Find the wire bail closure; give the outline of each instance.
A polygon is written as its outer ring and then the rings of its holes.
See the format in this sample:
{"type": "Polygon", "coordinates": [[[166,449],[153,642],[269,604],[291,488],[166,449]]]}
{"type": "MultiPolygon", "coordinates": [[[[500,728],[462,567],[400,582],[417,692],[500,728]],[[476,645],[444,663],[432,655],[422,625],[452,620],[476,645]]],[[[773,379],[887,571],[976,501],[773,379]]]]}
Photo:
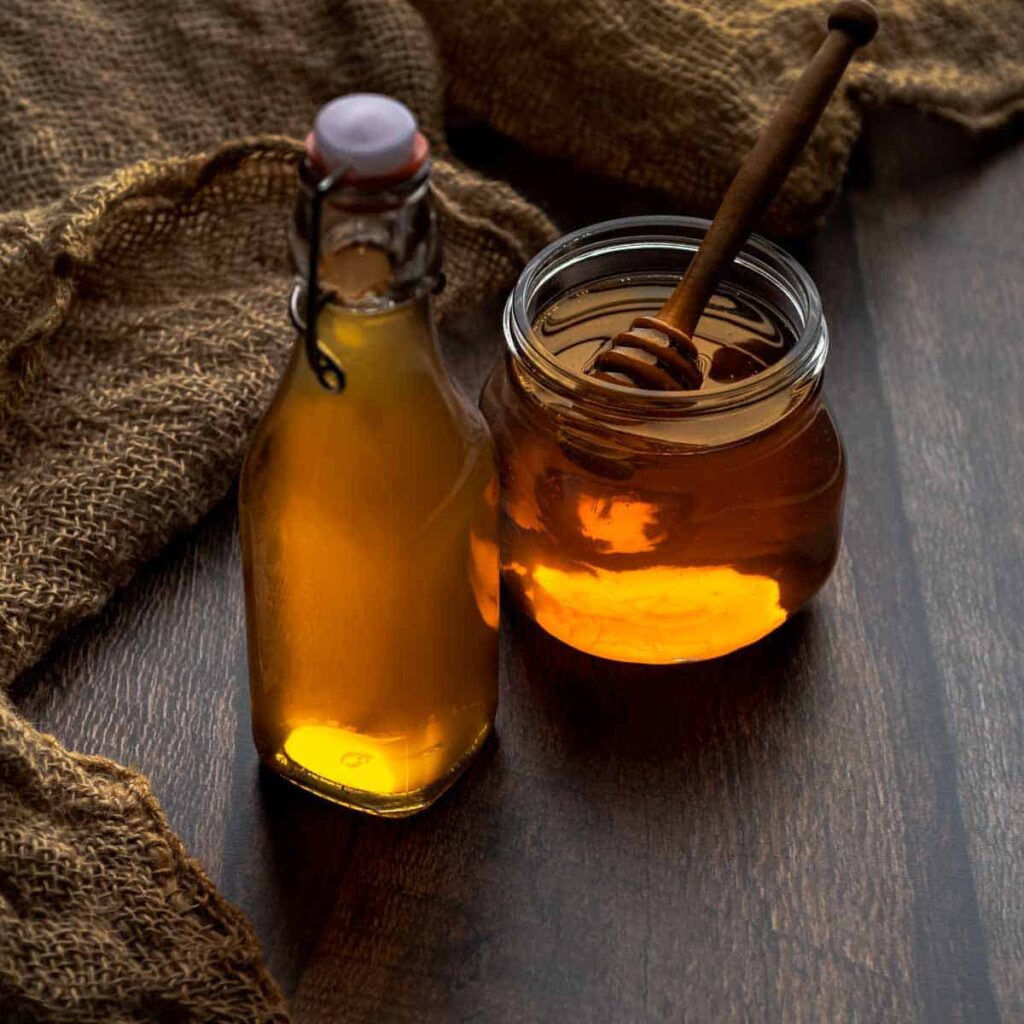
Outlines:
{"type": "Polygon", "coordinates": [[[304,332],[305,349],[306,357],[320,384],[327,391],[337,394],[344,390],[346,383],[346,374],[340,363],[334,356],[319,340],[317,334],[318,315],[327,298],[319,293],[318,278],[323,204],[328,194],[347,171],[346,167],[339,169],[317,181],[311,203],[310,242],[305,301],[305,323],[299,323],[298,314],[299,287],[294,288],[290,301],[290,314],[295,325],[304,332]]]}

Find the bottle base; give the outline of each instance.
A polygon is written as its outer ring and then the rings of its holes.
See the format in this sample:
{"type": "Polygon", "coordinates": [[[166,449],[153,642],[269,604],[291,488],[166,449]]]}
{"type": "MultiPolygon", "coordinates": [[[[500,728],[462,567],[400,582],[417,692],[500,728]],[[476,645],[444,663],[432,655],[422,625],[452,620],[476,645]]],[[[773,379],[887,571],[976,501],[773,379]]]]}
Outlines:
{"type": "Polygon", "coordinates": [[[479,733],[458,761],[441,777],[418,789],[397,793],[378,793],[340,784],[305,767],[281,749],[264,755],[261,751],[261,759],[265,766],[290,783],[314,795],[348,809],[384,818],[403,818],[419,813],[434,804],[459,778],[486,742],[492,731],[492,727],[489,723],[479,733]]]}

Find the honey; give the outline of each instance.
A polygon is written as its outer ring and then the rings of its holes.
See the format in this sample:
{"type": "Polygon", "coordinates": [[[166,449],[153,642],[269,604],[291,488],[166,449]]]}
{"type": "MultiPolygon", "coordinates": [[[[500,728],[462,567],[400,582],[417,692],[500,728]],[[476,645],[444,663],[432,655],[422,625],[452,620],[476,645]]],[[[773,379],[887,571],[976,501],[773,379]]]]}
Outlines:
{"type": "Polygon", "coordinates": [[[256,433],[243,471],[241,517],[246,573],[254,736],[264,760],[293,780],[341,802],[384,813],[409,813],[428,802],[486,738],[495,712],[497,597],[496,492],[491,444],[480,421],[448,393],[424,304],[412,304],[393,312],[369,315],[328,307],[320,317],[320,336],[346,368],[348,383],[342,396],[321,389],[301,350],[296,349],[276,401],[256,433]]]}
{"type": "MultiPolygon", "coordinates": [[[[634,249],[628,273],[597,277],[553,295],[529,311],[527,339],[490,380],[484,406],[499,448],[501,471],[501,571],[511,594],[545,631],[575,648],[605,658],[629,662],[666,663],[712,658],[750,644],[779,626],[823,586],[838,552],[845,468],[841,443],[820,396],[820,371],[792,374],[807,346],[784,303],[750,283],[726,283],[705,312],[695,339],[706,381],[700,391],[657,395],[582,377],[594,354],[638,315],[657,311],[678,278],[659,270],[646,272],[634,249]]],[[[525,336],[513,323],[514,299],[506,313],[506,328],[525,336]]]]}

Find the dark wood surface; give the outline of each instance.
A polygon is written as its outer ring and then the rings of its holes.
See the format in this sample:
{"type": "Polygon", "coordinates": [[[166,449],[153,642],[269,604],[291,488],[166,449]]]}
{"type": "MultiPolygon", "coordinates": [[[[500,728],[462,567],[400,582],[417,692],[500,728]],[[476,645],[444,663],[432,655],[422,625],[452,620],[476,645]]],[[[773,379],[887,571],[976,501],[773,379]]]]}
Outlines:
{"type": "MultiPolygon", "coordinates": [[[[1024,1021],[1024,718],[1022,714],[1024,549],[1024,155],[1019,126],[978,140],[907,112],[873,117],[847,189],[824,231],[797,251],[819,284],[834,337],[826,388],[850,454],[845,547],[834,577],[810,609],[751,650],[701,666],[660,671],[613,667],[573,653],[512,613],[505,622],[498,736],[464,780],[430,812],[398,823],[367,819],[318,801],[259,771],[249,736],[241,588],[233,501],[228,501],[142,573],[97,620],[75,630],[15,690],[23,711],[70,746],[132,763],[147,772],[171,822],[225,893],[249,915],[298,1022],[529,1021],[1024,1021]]],[[[574,183],[558,164],[537,162],[468,127],[457,135],[466,157],[512,177],[551,207],[564,225],[667,206],[661,198],[596,181],[574,183]]],[[[499,351],[495,304],[449,330],[446,350],[471,388],[499,351]]]]}

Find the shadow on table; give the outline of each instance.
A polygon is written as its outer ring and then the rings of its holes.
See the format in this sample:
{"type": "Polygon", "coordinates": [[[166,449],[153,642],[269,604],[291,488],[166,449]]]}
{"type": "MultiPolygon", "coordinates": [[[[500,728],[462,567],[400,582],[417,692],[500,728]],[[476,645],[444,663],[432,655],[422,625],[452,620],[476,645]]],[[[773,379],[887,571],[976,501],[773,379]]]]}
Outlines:
{"type": "Polygon", "coordinates": [[[475,973],[479,954],[478,928],[464,916],[458,891],[475,851],[463,840],[491,816],[480,802],[480,791],[500,776],[496,740],[487,742],[467,775],[433,807],[411,818],[386,819],[363,815],[304,792],[261,766],[259,770],[260,834],[265,845],[261,904],[248,908],[271,970],[301,1020],[309,993],[326,992],[339,1006],[381,990],[375,997],[386,1002],[384,991],[393,988],[391,964],[414,958],[427,944],[433,948],[432,967],[443,982],[395,968],[395,977],[423,986],[417,997],[425,1014],[432,1005],[442,1020],[450,988],[459,986],[458,978],[475,973]]]}
{"type": "Polygon", "coordinates": [[[813,610],[804,610],[762,641],[733,654],[706,662],[669,666],[630,665],[598,659],[577,651],[552,638],[519,611],[508,610],[509,626],[517,635],[516,665],[509,674],[524,688],[521,699],[529,702],[550,733],[550,738],[568,753],[586,759],[597,753],[622,759],[696,761],[703,745],[728,741],[736,746],[757,741],[758,734],[800,704],[807,673],[800,669],[812,659],[815,637],[813,610]]]}
{"type": "MultiPolygon", "coordinates": [[[[738,654],[699,665],[664,667],[628,666],[587,657],[551,638],[507,603],[503,639],[502,705],[496,734],[463,779],[431,809],[409,819],[390,821],[365,817],[310,796],[261,769],[259,782],[260,824],[271,882],[265,907],[251,909],[274,971],[288,993],[326,986],[341,999],[352,994],[349,966],[379,960],[383,942],[389,963],[421,955],[428,935],[430,981],[422,994],[441,1020],[461,987],[482,984],[485,938],[497,915],[519,914],[519,895],[500,911],[490,887],[497,876],[511,893],[529,889],[534,870],[531,834],[545,826],[555,860],[560,844],[582,841],[598,815],[639,836],[628,824],[649,814],[642,797],[651,784],[686,817],[703,812],[707,792],[742,787],[746,771],[760,771],[771,746],[790,730],[777,724],[798,710],[815,631],[811,614],[805,612],[765,640],[738,654]]],[[[384,991],[396,978],[382,965],[359,984],[384,991]]],[[[550,866],[549,886],[561,876],[550,866]]]]}

